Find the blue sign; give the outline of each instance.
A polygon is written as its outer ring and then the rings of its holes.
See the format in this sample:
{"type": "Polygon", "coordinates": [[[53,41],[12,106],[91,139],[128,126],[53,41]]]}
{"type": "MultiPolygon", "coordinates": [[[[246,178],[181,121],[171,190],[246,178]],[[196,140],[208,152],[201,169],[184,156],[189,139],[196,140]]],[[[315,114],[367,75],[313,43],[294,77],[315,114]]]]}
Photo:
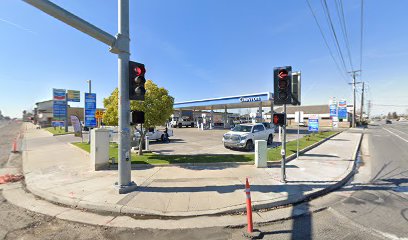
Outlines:
{"type": "Polygon", "coordinates": [[[66,90],[64,89],[53,89],[53,116],[54,120],[60,121],[64,121],[66,120],[67,110],[66,93],[66,90]]]}
{"type": "Polygon", "coordinates": [[[317,118],[310,118],[309,116],[308,125],[308,131],[314,132],[318,132],[319,130],[319,119],[317,118]]]}
{"type": "Polygon", "coordinates": [[[338,117],[340,119],[347,119],[347,105],[345,100],[341,100],[343,101],[339,101],[338,117]]]}
{"type": "Polygon", "coordinates": [[[330,117],[332,118],[333,117],[337,117],[337,106],[333,104],[331,105],[330,106],[330,117]]]}
{"type": "Polygon", "coordinates": [[[95,119],[96,105],[96,94],[94,93],[85,93],[85,123],[84,125],[88,127],[95,127],[97,126],[96,117],[95,119]]]}

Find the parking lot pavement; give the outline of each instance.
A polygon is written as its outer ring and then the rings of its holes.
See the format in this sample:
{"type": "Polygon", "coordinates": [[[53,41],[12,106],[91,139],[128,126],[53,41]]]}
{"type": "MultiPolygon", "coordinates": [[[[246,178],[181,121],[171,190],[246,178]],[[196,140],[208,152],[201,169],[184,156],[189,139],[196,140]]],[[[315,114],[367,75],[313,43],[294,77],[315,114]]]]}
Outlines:
{"type": "MultiPolygon", "coordinates": [[[[195,128],[173,128],[174,136],[170,138],[170,143],[163,143],[160,141],[150,141],[150,150],[156,153],[169,155],[174,154],[248,154],[248,152],[243,151],[226,149],[223,145],[222,140],[223,135],[230,130],[226,129],[215,129],[202,131],[195,128]]],[[[297,139],[297,130],[288,130],[287,141],[291,141],[297,139]]],[[[275,133],[273,146],[269,147],[274,147],[280,145],[278,137],[278,133],[275,133]]],[[[308,133],[305,130],[301,130],[299,138],[308,133]]]]}

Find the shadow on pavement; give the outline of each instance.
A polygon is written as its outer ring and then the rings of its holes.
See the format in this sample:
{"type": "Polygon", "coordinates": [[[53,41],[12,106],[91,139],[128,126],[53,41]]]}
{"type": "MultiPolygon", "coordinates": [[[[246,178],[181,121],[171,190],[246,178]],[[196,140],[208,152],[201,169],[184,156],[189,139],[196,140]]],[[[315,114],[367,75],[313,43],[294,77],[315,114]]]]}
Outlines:
{"type": "Polygon", "coordinates": [[[335,155],[325,154],[309,154],[305,153],[300,156],[305,157],[324,157],[335,158],[339,158],[339,157],[335,155]]]}

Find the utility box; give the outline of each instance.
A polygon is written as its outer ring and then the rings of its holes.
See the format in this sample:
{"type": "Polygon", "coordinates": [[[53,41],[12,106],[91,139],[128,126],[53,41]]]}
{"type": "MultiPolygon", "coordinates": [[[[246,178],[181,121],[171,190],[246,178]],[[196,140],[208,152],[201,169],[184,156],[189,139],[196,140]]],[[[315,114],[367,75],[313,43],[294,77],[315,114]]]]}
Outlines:
{"type": "Polygon", "coordinates": [[[264,140],[255,140],[255,166],[258,168],[266,168],[267,166],[267,142],[264,140]]]}
{"type": "Polygon", "coordinates": [[[101,128],[99,129],[92,129],[91,132],[91,140],[92,138],[90,150],[91,149],[90,153],[91,161],[91,169],[95,171],[108,168],[109,162],[109,144],[110,138],[108,129],[101,128]]]}

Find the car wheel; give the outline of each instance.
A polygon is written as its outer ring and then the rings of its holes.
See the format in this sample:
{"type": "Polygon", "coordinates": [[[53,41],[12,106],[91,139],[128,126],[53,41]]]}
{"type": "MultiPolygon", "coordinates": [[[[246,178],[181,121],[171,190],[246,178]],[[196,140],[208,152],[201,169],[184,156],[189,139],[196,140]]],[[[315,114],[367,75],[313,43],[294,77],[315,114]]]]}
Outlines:
{"type": "Polygon", "coordinates": [[[245,149],[245,150],[249,151],[253,151],[254,149],[254,145],[252,141],[253,140],[249,140],[246,142],[245,149]]]}
{"type": "Polygon", "coordinates": [[[178,126],[180,128],[182,128],[182,123],[179,123],[178,126]]]}
{"type": "Polygon", "coordinates": [[[272,145],[273,143],[273,136],[271,133],[268,137],[267,143],[268,145],[272,145]]]}

